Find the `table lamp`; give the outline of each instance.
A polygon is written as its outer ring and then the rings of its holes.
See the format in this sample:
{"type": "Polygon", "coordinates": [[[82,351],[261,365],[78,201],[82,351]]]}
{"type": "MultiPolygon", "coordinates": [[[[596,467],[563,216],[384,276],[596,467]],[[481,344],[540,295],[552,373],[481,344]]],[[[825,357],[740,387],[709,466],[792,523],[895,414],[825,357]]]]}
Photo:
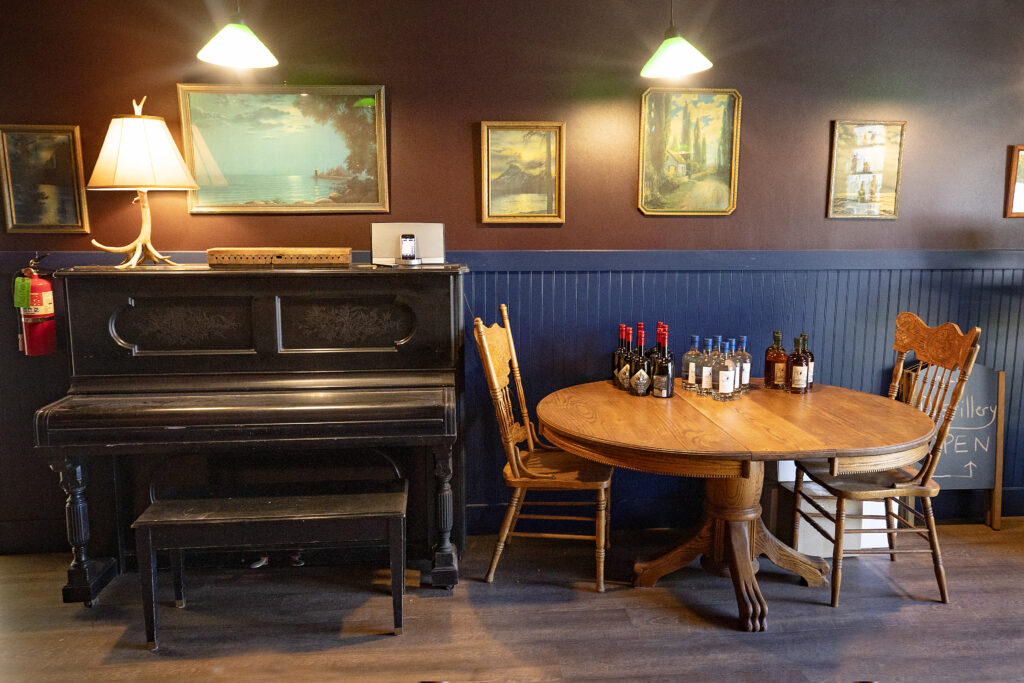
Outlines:
{"type": "Polygon", "coordinates": [[[147,194],[149,190],[195,190],[198,186],[178,150],[162,117],[141,115],[144,97],[140,103],[133,102],[135,114],[115,117],[111,121],[97,161],[87,186],[91,190],[137,190],[142,214],[142,225],[140,233],[134,241],[124,247],[108,247],[92,239],[92,245],[109,252],[126,254],[125,259],[117,268],[133,268],[147,260],[174,264],[169,258],[162,255],[151,245],[151,215],[147,194]]]}

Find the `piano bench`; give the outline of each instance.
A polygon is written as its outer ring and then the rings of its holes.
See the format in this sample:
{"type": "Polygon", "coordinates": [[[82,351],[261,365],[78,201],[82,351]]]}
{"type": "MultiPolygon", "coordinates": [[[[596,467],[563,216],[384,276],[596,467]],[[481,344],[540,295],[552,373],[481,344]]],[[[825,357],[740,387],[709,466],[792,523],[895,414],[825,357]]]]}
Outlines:
{"type": "Polygon", "coordinates": [[[402,633],[402,599],[404,591],[407,484],[403,481],[399,490],[382,492],[276,496],[173,499],[154,501],[134,522],[147,639],[150,649],[158,649],[158,635],[156,551],[171,550],[176,603],[180,608],[185,605],[182,551],[206,549],[245,549],[296,548],[337,544],[347,541],[386,541],[389,548],[394,625],[394,634],[402,633]]]}

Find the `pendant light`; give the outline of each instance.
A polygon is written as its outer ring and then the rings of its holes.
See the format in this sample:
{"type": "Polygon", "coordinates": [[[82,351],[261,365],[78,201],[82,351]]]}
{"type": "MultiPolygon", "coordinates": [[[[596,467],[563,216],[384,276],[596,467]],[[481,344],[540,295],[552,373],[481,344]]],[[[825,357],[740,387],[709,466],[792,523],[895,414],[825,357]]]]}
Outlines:
{"type": "Polygon", "coordinates": [[[652,78],[679,78],[694,73],[706,70],[712,67],[712,62],[684,38],[674,24],[674,0],[670,0],[670,25],[667,31],[663,42],[644,66],[641,72],[641,77],[652,78]]]}
{"type": "Polygon", "coordinates": [[[236,14],[232,22],[223,27],[197,54],[198,59],[209,63],[236,68],[264,68],[276,66],[279,62],[270,51],[241,19],[240,0],[236,0],[236,14]]]}

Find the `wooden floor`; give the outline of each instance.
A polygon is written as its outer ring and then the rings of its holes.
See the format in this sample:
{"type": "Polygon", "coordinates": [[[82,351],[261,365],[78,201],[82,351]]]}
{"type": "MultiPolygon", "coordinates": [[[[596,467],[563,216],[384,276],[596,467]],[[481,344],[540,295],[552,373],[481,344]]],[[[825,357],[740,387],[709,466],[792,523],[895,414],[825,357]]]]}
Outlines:
{"type": "Polygon", "coordinates": [[[939,527],[953,602],[940,605],[928,556],[903,558],[893,564],[883,555],[847,560],[840,608],[828,607],[828,588],[807,588],[763,559],[759,582],[770,608],[767,633],[735,631],[736,606],[730,581],[703,574],[696,564],[666,578],[653,589],[633,589],[628,585],[632,557],[672,542],[667,532],[614,536],[608,562],[608,592],[594,593],[590,545],[521,538],[505,552],[494,584],[482,582],[494,537],[472,537],[462,562],[463,581],[452,594],[417,585],[414,576],[405,602],[405,635],[393,636],[386,574],[367,567],[284,567],[192,570],[188,608],[174,609],[169,576],[161,572],[161,649],[152,653],[145,648],[137,575],[117,578],[93,609],[60,603],[65,555],[0,556],[0,680],[228,680],[545,681],[564,680],[937,681],[1024,680],[1024,518],[1004,520],[1003,532],[978,525],[948,525],[939,527]]]}

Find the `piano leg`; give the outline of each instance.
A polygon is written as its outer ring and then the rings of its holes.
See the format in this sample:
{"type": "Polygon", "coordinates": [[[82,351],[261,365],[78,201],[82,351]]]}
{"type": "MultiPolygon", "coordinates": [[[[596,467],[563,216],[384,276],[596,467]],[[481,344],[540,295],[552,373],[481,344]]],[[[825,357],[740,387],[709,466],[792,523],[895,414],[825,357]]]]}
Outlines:
{"type": "Polygon", "coordinates": [[[66,504],[66,522],[68,541],[72,548],[73,558],[68,570],[68,583],[63,587],[62,594],[64,603],[83,602],[88,608],[94,604],[99,593],[110,581],[118,575],[118,566],[113,558],[90,559],[87,554],[87,543],[90,537],[88,511],[88,506],[85,497],[87,468],[83,458],[66,457],[59,472],[61,487],[68,496],[66,504]]]}
{"type": "Polygon", "coordinates": [[[453,493],[451,485],[452,473],[452,448],[448,447],[434,449],[434,469],[436,494],[437,524],[437,542],[434,547],[431,580],[433,586],[438,587],[453,588],[458,582],[458,568],[457,549],[451,542],[451,535],[453,527],[453,493]]]}

